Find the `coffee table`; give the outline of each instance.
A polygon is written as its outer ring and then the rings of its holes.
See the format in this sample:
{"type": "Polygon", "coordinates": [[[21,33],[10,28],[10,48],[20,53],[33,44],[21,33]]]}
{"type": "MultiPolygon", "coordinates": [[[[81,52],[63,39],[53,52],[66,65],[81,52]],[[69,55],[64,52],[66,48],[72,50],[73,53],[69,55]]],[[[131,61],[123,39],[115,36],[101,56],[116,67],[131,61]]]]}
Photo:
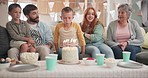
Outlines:
{"type": "Polygon", "coordinates": [[[39,69],[34,71],[26,72],[11,72],[7,70],[1,70],[0,73],[0,78],[148,78],[148,66],[144,65],[143,66],[142,68],[137,69],[125,68],[119,67],[117,66],[113,68],[109,68],[104,65],[102,66],[97,66],[97,64],[89,65],[85,65],[82,60],[81,62],[80,60],[81,64],[69,65],[61,64],[57,64],[56,69],[53,71],[47,71],[46,69],[46,65],[45,61],[38,61],[37,64],[39,67],[39,69]]]}

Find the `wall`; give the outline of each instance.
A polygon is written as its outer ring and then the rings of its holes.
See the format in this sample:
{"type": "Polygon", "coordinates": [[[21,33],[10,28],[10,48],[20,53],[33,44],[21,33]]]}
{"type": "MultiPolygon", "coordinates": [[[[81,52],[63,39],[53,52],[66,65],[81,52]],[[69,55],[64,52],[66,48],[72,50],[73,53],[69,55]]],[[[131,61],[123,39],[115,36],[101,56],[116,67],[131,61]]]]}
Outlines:
{"type": "MultiPolygon", "coordinates": [[[[111,21],[118,19],[117,18],[118,13],[116,7],[114,6],[118,5],[115,3],[121,3],[119,4],[126,3],[133,5],[132,6],[133,11],[131,17],[133,19],[137,20],[137,22],[138,22],[140,26],[142,26],[142,16],[140,14],[141,11],[137,5],[136,2],[140,1],[142,0],[107,0],[108,3],[107,8],[107,13],[106,17],[107,15],[106,21],[107,27],[108,25],[111,21]],[[112,11],[115,10],[114,18],[113,19],[110,13],[110,11],[112,11]]],[[[143,18],[144,19],[145,19],[145,15],[143,18]]],[[[146,8],[147,8],[147,7],[146,6],[146,8]]],[[[146,11],[146,13],[147,13],[147,12],[146,11]]],[[[146,15],[146,17],[147,17],[147,16],[146,15]]]]}
{"type": "MultiPolygon", "coordinates": [[[[38,0],[37,2],[38,10],[39,8],[40,20],[41,20],[50,25],[50,24],[54,22],[55,21],[52,21],[50,17],[50,13],[54,12],[56,14],[52,14],[56,16],[55,18],[54,16],[54,20],[57,21],[61,21],[60,17],[58,17],[62,14],[61,13],[60,14],[61,10],[64,6],[63,2],[68,1],[70,2],[70,7],[73,8],[73,9],[76,13],[75,17],[73,21],[78,22],[78,23],[82,22],[83,16],[83,10],[82,12],[80,11],[81,9],[79,5],[79,2],[86,2],[84,1],[86,0],[38,0]],[[48,2],[55,2],[53,7],[52,12],[49,7],[48,2]],[[78,13],[80,14],[77,14],[78,13]]],[[[91,4],[93,1],[97,2],[96,3],[95,9],[98,11],[99,9],[101,12],[101,14],[99,19],[105,26],[105,22],[106,22],[104,18],[105,16],[103,9],[104,9],[103,4],[103,0],[87,0],[86,1],[89,1],[87,3],[88,8],[90,6],[90,2],[91,4]]]]}
{"type": "Polygon", "coordinates": [[[133,9],[131,18],[137,21],[138,22],[141,27],[142,25],[142,16],[140,14],[141,11],[137,5],[136,2],[140,1],[142,0],[132,0],[132,9],[133,9]]]}
{"type": "Polygon", "coordinates": [[[108,26],[111,21],[118,19],[118,13],[116,7],[116,6],[119,2],[121,4],[125,3],[129,3],[128,0],[107,0],[107,8],[106,13],[107,11],[106,15],[107,13],[106,17],[107,15],[106,20],[106,26],[108,26]],[[112,11],[114,14],[111,14],[111,10],[112,11]],[[115,12],[113,12],[113,11],[114,11],[115,12]],[[112,16],[113,16],[113,17],[112,18],[112,16]]]}
{"type": "Polygon", "coordinates": [[[146,26],[148,26],[148,1],[147,0],[143,0],[141,8],[142,10],[142,23],[146,26]]]}
{"type": "Polygon", "coordinates": [[[8,6],[6,5],[1,4],[0,7],[0,25],[4,27],[6,27],[6,23],[8,22],[8,11],[7,10],[8,6]]]}

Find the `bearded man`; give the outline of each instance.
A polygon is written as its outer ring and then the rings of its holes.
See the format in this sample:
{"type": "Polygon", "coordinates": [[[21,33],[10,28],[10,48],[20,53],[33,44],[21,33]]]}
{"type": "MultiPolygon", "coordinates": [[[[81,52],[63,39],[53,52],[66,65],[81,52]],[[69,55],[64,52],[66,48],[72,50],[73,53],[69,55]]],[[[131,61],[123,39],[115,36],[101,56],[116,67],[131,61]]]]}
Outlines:
{"type": "MultiPolygon", "coordinates": [[[[45,56],[47,56],[50,52],[51,54],[51,49],[53,46],[53,38],[52,33],[49,26],[48,26],[44,23],[40,21],[39,20],[38,9],[35,5],[31,4],[29,4],[25,6],[23,10],[24,15],[27,17],[27,21],[26,21],[29,25],[30,26],[30,30],[31,36],[35,43],[36,48],[36,52],[39,53],[40,60],[45,60],[45,56]]],[[[17,49],[15,48],[13,48],[9,50],[8,53],[8,57],[13,58],[15,58],[17,61],[19,56],[20,55],[17,49]]]]}

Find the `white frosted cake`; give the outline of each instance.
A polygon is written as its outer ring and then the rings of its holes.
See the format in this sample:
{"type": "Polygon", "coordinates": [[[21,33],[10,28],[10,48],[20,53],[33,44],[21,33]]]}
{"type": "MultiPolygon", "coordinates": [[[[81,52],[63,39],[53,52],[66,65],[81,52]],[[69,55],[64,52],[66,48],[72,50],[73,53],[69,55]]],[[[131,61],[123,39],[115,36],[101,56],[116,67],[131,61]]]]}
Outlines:
{"type": "Polygon", "coordinates": [[[76,47],[63,47],[62,50],[62,61],[66,63],[78,63],[79,62],[78,53],[78,48],[76,47]]]}
{"type": "Polygon", "coordinates": [[[35,64],[38,60],[39,53],[33,53],[35,52],[28,53],[30,52],[25,52],[20,54],[20,59],[22,62],[23,63],[31,64],[35,64]]]}

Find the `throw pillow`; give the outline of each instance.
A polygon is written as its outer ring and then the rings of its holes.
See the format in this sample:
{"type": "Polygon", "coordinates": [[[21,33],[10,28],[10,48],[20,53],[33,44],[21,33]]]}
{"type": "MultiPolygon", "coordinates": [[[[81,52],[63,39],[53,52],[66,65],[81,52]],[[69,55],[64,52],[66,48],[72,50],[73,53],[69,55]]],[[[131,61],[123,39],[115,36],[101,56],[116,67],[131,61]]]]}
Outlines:
{"type": "Polygon", "coordinates": [[[144,37],[144,42],[142,46],[144,48],[148,48],[148,32],[147,32],[144,37]]]}
{"type": "Polygon", "coordinates": [[[9,35],[6,29],[7,28],[5,28],[1,26],[0,27],[0,58],[6,58],[7,56],[7,52],[9,49],[10,48],[9,44],[10,38],[9,40],[9,35]]]}

